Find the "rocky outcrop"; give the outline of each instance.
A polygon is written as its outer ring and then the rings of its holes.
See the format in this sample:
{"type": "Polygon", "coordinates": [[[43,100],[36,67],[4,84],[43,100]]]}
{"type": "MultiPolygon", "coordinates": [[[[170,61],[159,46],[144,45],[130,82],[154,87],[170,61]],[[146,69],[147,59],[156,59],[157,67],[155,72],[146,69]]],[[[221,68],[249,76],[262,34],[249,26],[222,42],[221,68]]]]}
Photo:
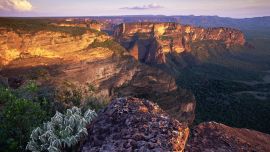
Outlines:
{"type": "Polygon", "coordinates": [[[158,73],[153,70],[149,69],[144,72],[138,72],[131,81],[127,84],[120,87],[116,89],[116,97],[129,96],[133,96],[148,99],[152,101],[156,101],[160,106],[163,109],[173,117],[180,121],[189,125],[193,125],[192,124],[195,118],[196,101],[194,96],[191,92],[176,86],[174,77],[169,77],[160,70],[158,73]]]}
{"type": "Polygon", "coordinates": [[[206,122],[194,127],[190,135],[189,134],[189,130],[185,123],[180,123],[168,115],[157,105],[147,100],[129,97],[127,98],[121,98],[113,100],[110,105],[101,111],[98,116],[88,128],[88,136],[81,148],[82,152],[91,151],[175,151],[196,152],[206,151],[221,152],[268,152],[270,148],[268,144],[270,140],[270,135],[247,129],[232,128],[222,124],[214,122],[206,122]],[[187,136],[190,136],[189,140],[187,142],[187,136]]]}
{"type": "Polygon", "coordinates": [[[142,152],[153,151],[178,151],[180,152],[184,150],[185,144],[189,134],[189,130],[186,125],[182,124],[178,121],[172,118],[167,114],[157,105],[147,100],[143,100],[135,98],[118,98],[120,99],[113,100],[110,105],[100,112],[98,116],[94,122],[89,126],[88,131],[89,134],[85,142],[82,147],[82,152],[107,151],[138,151],[142,152]]]}
{"type": "Polygon", "coordinates": [[[191,137],[188,142],[185,151],[188,152],[215,151],[220,152],[266,152],[270,151],[269,140],[270,142],[270,135],[266,134],[260,132],[247,129],[232,128],[222,124],[214,122],[209,122],[207,123],[203,123],[195,127],[191,133],[191,137]]]}
{"type": "Polygon", "coordinates": [[[146,63],[165,63],[166,61],[164,56],[168,53],[174,52],[178,53],[187,52],[191,52],[191,45],[193,42],[204,41],[219,41],[224,42],[227,48],[233,45],[244,45],[245,41],[244,34],[237,30],[229,28],[203,28],[186,25],[182,25],[175,23],[144,23],[124,23],[119,25],[116,29],[114,35],[117,40],[127,49],[139,60],[146,63]]]}

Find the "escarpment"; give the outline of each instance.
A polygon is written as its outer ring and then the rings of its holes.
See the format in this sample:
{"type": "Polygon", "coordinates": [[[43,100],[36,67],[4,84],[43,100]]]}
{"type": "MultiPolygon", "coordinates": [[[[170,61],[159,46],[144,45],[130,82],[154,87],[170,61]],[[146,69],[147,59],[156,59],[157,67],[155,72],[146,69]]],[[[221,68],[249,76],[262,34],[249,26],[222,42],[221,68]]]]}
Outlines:
{"type": "MultiPolygon", "coordinates": [[[[75,36],[67,33],[43,30],[33,34],[29,33],[25,31],[19,34],[15,31],[11,31],[6,29],[1,29],[2,34],[0,41],[2,43],[0,51],[2,56],[5,60],[1,69],[0,74],[7,78],[10,86],[16,88],[20,87],[25,81],[33,79],[46,88],[52,88],[48,91],[55,99],[55,94],[63,94],[65,89],[69,90],[76,89],[82,90],[82,103],[87,102],[85,98],[88,96],[89,92],[94,93],[96,96],[109,98],[127,96],[135,96],[154,100],[161,103],[165,97],[167,102],[162,104],[165,110],[190,125],[193,121],[195,116],[195,98],[191,93],[187,94],[184,89],[177,86],[174,77],[159,69],[138,62],[122,47],[109,36],[99,32],[88,31],[81,35],[75,36]],[[187,111],[181,111],[186,104],[191,104],[193,108],[187,111]]],[[[65,99],[57,96],[57,103],[65,99]]]]}
{"type": "Polygon", "coordinates": [[[25,33],[21,34],[14,31],[11,31],[7,29],[0,29],[0,53],[1,51],[0,58],[2,58],[0,65],[6,65],[11,61],[20,58],[35,56],[41,57],[54,58],[74,58],[74,53],[81,50],[85,49],[91,44],[96,41],[103,42],[110,39],[108,36],[88,31],[81,35],[72,35],[67,33],[51,31],[40,31],[34,34],[30,33],[25,33]]]}
{"type": "MultiPolygon", "coordinates": [[[[26,86],[28,80],[36,82],[40,89],[36,94],[41,94],[56,107],[61,103],[65,108],[73,106],[88,107],[105,99],[107,106],[103,104],[98,116],[88,127],[88,135],[81,147],[81,151],[185,151],[189,152],[212,151],[270,151],[268,144],[270,139],[269,135],[246,129],[232,128],[215,122],[203,123],[194,127],[190,134],[188,127],[192,126],[195,116],[196,101],[193,94],[177,85],[175,76],[158,67],[169,67],[168,69],[178,70],[168,64],[154,67],[143,63],[163,64],[173,60],[176,66],[180,65],[182,55],[192,52],[194,47],[200,48],[204,45],[212,47],[213,43],[208,45],[208,41],[214,41],[214,44],[222,42],[221,51],[226,50],[235,45],[242,45],[246,42],[243,35],[240,31],[227,28],[212,28],[206,29],[189,26],[184,26],[174,23],[132,23],[120,25],[116,30],[114,38],[100,32],[87,29],[84,33],[75,34],[61,29],[68,27],[85,28],[89,26],[77,24],[59,24],[55,30],[40,30],[34,33],[27,31],[14,31],[10,29],[0,27],[0,85],[8,88],[19,89],[26,86]],[[120,41],[121,45],[114,40],[120,41]],[[190,139],[186,141],[189,135],[190,139]],[[129,50],[127,53],[125,48],[129,50]],[[175,54],[180,56],[173,56],[175,54]]],[[[97,30],[101,27],[97,25],[97,30]]]]}
{"type": "Polygon", "coordinates": [[[191,47],[193,42],[206,41],[219,41],[224,43],[227,48],[228,48],[234,45],[244,45],[245,41],[244,34],[237,30],[229,28],[203,28],[186,25],[182,25],[175,23],[123,23],[118,26],[115,31],[114,36],[124,47],[130,51],[133,56],[142,62],[147,63],[166,63],[165,55],[172,52],[179,53],[189,52],[192,51],[191,47]]]}
{"type": "Polygon", "coordinates": [[[1,60],[0,65],[6,65],[11,61],[20,58],[35,56],[51,58],[74,58],[74,53],[81,50],[85,49],[91,44],[96,41],[103,42],[111,38],[107,36],[98,34],[98,32],[95,33],[90,31],[87,31],[81,35],[74,35],[67,33],[59,31],[60,32],[54,31],[42,30],[35,33],[29,33],[26,31],[19,33],[9,29],[5,28],[0,28],[0,52],[1,52],[0,56],[1,60]]]}

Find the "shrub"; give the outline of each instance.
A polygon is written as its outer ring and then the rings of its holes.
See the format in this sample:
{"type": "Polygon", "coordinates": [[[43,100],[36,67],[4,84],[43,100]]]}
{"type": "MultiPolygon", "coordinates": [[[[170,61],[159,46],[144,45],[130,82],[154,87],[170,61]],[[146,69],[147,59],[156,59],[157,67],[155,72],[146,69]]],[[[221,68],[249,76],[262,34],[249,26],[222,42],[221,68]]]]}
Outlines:
{"type": "Polygon", "coordinates": [[[93,95],[90,95],[87,97],[85,102],[83,106],[83,109],[89,109],[87,108],[95,109],[96,111],[100,111],[99,110],[104,108],[107,104],[108,106],[109,101],[110,101],[109,97],[103,96],[104,97],[98,96],[96,96],[92,94],[93,95]]]}
{"type": "Polygon", "coordinates": [[[24,150],[30,135],[32,129],[40,125],[44,121],[51,117],[52,109],[52,105],[44,98],[39,98],[37,93],[39,90],[35,81],[30,81],[25,84],[19,88],[15,90],[6,88],[0,86],[0,151],[22,151],[24,150]]]}
{"type": "Polygon", "coordinates": [[[30,81],[25,87],[26,90],[32,92],[32,93],[37,92],[38,88],[38,87],[35,81],[30,81]]]}
{"type": "Polygon", "coordinates": [[[68,150],[76,148],[76,146],[79,142],[81,138],[86,137],[88,133],[86,128],[87,124],[89,124],[96,115],[95,111],[89,109],[82,115],[81,109],[76,107],[71,108],[73,109],[67,109],[66,115],[58,112],[53,116],[49,122],[42,124],[44,125],[33,130],[31,136],[30,135],[31,140],[28,143],[26,149],[30,150],[31,151],[46,151],[53,152],[60,151],[65,149],[68,150]]]}
{"type": "Polygon", "coordinates": [[[91,93],[96,91],[96,87],[92,84],[88,84],[88,91],[91,92],[91,93]]]}
{"type": "Polygon", "coordinates": [[[64,107],[69,108],[73,106],[80,106],[83,99],[83,89],[80,88],[72,85],[71,86],[67,86],[63,87],[60,89],[56,90],[55,95],[55,100],[58,104],[59,103],[63,104],[64,107]]]}
{"type": "Polygon", "coordinates": [[[0,87],[0,105],[3,104],[7,103],[6,102],[14,100],[15,97],[9,89],[2,87],[0,87]]]}
{"type": "Polygon", "coordinates": [[[41,124],[41,122],[45,120],[46,118],[46,113],[41,107],[39,104],[28,100],[17,98],[11,94],[7,96],[11,98],[8,99],[10,100],[5,103],[4,108],[0,115],[1,115],[0,124],[0,140],[1,142],[0,151],[22,151],[24,146],[25,146],[32,129],[37,126],[41,124]]]}

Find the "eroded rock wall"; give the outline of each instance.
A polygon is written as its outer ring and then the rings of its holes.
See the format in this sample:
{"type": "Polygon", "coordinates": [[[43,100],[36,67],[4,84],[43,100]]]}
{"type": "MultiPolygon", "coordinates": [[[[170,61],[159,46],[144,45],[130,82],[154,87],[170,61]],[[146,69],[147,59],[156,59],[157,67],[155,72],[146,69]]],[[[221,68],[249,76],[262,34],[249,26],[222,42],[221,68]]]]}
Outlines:
{"type": "Polygon", "coordinates": [[[179,53],[191,51],[191,46],[192,42],[201,41],[220,41],[226,44],[226,47],[229,47],[233,45],[244,45],[245,41],[244,34],[240,31],[235,29],[227,28],[205,28],[197,27],[186,25],[182,25],[175,23],[124,23],[119,25],[116,29],[114,35],[117,40],[127,49],[139,60],[146,63],[165,63],[166,61],[164,56],[168,53],[173,52],[179,53]]]}

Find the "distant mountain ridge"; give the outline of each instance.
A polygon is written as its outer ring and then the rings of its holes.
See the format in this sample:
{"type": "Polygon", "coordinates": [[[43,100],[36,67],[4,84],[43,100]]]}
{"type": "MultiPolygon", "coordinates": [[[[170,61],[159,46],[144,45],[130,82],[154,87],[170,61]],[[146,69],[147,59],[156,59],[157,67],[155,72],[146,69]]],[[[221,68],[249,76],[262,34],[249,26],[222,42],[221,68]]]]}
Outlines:
{"type": "Polygon", "coordinates": [[[242,18],[242,19],[226,17],[212,16],[197,16],[191,15],[187,16],[181,15],[172,16],[154,15],[132,15],[130,16],[109,16],[91,17],[87,17],[85,18],[90,18],[98,20],[109,19],[113,19],[115,22],[117,19],[118,23],[119,21],[127,23],[130,22],[147,22],[145,21],[154,22],[174,22],[184,24],[189,24],[198,26],[209,27],[230,27],[242,29],[248,29],[258,27],[258,26],[262,28],[270,27],[270,16],[259,17],[249,18],[242,18]]]}

